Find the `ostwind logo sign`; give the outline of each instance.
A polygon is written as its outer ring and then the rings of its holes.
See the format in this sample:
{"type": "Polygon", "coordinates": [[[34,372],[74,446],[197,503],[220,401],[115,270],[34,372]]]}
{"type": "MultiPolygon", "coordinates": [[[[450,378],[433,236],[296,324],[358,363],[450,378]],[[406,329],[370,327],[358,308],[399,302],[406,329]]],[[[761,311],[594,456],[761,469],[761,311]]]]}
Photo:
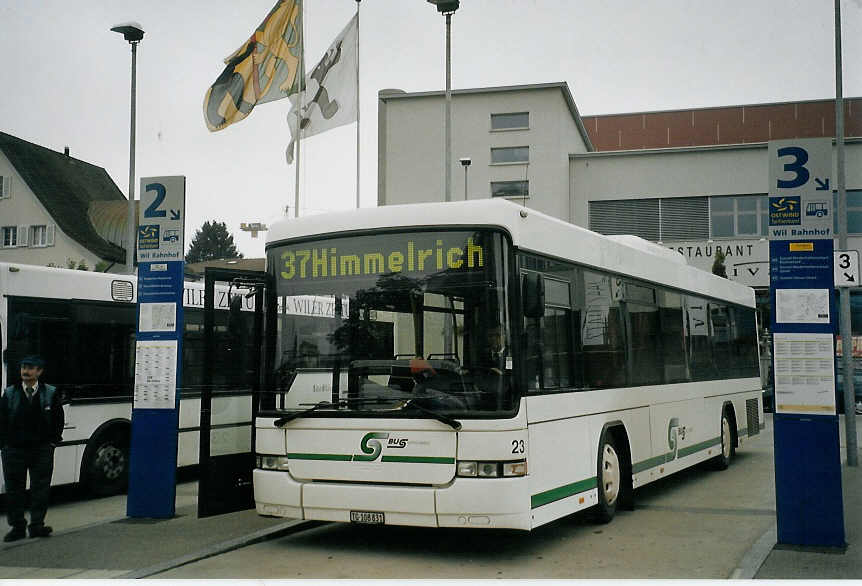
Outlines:
{"type": "Polygon", "coordinates": [[[781,196],[775,197],[771,196],[769,199],[769,226],[794,225],[800,225],[802,220],[801,207],[801,196],[781,196]]]}

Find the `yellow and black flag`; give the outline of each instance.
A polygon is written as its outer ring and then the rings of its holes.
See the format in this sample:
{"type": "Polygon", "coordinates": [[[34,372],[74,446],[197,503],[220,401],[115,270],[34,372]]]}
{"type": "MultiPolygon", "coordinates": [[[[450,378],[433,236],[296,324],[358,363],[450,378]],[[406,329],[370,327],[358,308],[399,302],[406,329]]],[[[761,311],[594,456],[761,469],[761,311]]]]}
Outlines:
{"type": "Polygon", "coordinates": [[[300,91],[304,76],[301,48],[302,20],[302,0],[279,0],[248,40],[241,47],[225,60],[226,68],[206,93],[203,106],[205,122],[210,131],[215,132],[243,119],[250,114],[255,105],[285,98],[300,91]]]}

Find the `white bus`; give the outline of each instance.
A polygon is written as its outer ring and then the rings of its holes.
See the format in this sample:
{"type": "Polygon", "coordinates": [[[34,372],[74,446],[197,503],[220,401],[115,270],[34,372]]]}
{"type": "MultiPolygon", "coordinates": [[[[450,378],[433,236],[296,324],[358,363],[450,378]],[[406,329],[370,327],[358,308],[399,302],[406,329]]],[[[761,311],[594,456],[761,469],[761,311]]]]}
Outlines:
{"type": "MultiPolygon", "coordinates": [[[[137,277],[98,273],[0,262],[0,345],[2,349],[2,371],[0,389],[19,381],[19,359],[37,353],[47,361],[42,380],[57,387],[63,398],[65,421],[63,441],[55,451],[53,485],[80,483],[95,495],[121,493],[127,486],[135,355],[137,277]]],[[[184,329],[182,378],[177,461],[180,468],[198,464],[201,383],[203,376],[204,335],[203,327],[204,284],[187,281],[184,292],[184,329]]],[[[219,430],[213,436],[213,451],[249,451],[251,431],[250,382],[257,370],[238,368],[239,363],[231,354],[241,353],[219,343],[216,360],[225,366],[213,376],[212,425],[219,430]]],[[[228,334],[228,311],[216,312],[216,336],[228,334]]],[[[244,297],[240,322],[253,320],[254,299],[244,297]]],[[[220,290],[215,293],[215,308],[228,309],[230,291],[220,290]]],[[[6,491],[0,474],[0,489],[6,491]]]]}
{"type": "Polygon", "coordinates": [[[267,246],[267,269],[275,283],[267,304],[271,345],[268,390],[256,420],[256,468],[253,475],[256,510],[261,515],[348,522],[423,526],[531,529],[591,506],[602,522],[632,503],[634,489],[709,459],[724,469],[739,445],[763,429],[754,290],[687,265],[681,255],[635,237],[605,237],[503,200],[379,207],[285,221],[272,227],[267,246]],[[284,309],[309,298],[322,305],[318,317],[292,315],[284,309]]]}

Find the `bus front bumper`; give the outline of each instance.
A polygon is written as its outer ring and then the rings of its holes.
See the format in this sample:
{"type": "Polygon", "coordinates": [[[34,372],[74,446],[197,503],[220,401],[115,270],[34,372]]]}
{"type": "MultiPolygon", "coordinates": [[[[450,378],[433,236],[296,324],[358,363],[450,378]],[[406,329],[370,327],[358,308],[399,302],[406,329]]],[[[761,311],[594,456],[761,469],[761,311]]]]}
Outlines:
{"type": "Polygon", "coordinates": [[[367,512],[384,513],[384,524],[437,527],[503,528],[527,530],[531,528],[529,477],[505,478],[457,478],[444,487],[423,487],[324,482],[303,482],[293,479],[288,472],[254,469],[253,475],[256,510],[261,515],[339,522],[351,522],[351,512],[367,512]]]}

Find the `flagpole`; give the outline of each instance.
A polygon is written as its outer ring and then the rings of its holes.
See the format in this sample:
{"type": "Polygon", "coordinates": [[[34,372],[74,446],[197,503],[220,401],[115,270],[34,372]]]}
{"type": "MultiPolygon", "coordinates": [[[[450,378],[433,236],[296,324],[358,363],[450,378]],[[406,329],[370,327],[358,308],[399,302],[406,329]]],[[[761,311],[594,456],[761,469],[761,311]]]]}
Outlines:
{"type": "Polygon", "coordinates": [[[300,16],[300,65],[298,74],[300,78],[298,97],[297,120],[297,134],[295,144],[295,186],[294,209],[294,218],[299,218],[300,188],[300,165],[301,143],[302,130],[301,125],[302,115],[301,117],[305,89],[304,80],[305,75],[304,66],[305,57],[304,53],[305,19],[305,6],[302,2],[300,16]]]}
{"type": "Polygon", "coordinates": [[[359,51],[360,21],[360,6],[361,0],[356,0],[356,15],[357,23],[356,46],[356,113],[357,117],[356,136],[356,209],[360,208],[360,96],[359,88],[360,76],[360,55],[359,51]]]}

